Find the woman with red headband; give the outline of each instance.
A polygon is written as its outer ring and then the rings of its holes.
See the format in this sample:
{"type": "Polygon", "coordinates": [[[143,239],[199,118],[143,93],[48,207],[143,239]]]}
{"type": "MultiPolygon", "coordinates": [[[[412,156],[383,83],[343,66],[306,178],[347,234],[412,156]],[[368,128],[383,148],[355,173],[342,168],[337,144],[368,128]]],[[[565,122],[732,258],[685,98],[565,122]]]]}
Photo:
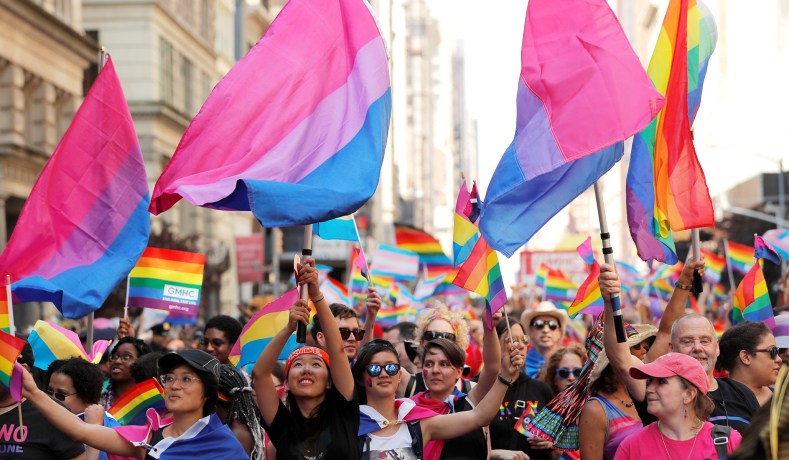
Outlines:
{"type": "Polygon", "coordinates": [[[342,346],[343,342],[335,319],[319,288],[317,271],[312,258],[305,258],[298,268],[298,285],[307,284],[310,297],[316,308],[326,341],[326,351],[313,347],[303,347],[296,350],[288,357],[285,366],[285,384],[288,390],[287,406],[280,401],[271,376],[278,357],[290,337],[296,330],[298,322],[308,324],[310,310],[305,300],[299,300],[291,306],[288,323],[277,334],[263,351],[253,369],[253,378],[257,401],[266,431],[277,451],[277,459],[329,458],[358,459],[357,434],[359,423],[359,404],[355,394],[351,369],[342,346]]]}

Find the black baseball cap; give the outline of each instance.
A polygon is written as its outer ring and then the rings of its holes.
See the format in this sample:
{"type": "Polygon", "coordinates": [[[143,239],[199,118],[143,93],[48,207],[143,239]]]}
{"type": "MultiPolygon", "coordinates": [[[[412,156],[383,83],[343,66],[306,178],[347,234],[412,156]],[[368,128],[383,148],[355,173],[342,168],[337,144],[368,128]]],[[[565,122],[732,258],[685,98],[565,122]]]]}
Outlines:
{"type": "Polygon", "coordinates": [[[181,364],[185,364],[191,367],[199,373],[210,375],[218,381],[219,377],[220,363],[215,357],[201,350],[195,349],[186,349],[176,353],[174,352],[165,354],[158,360],[159,374],[165,374],[181,364]]]}
{"type": "Polygon", "coordinates": [[[154,334],[166,337],[168,336],[171,327],[169,323],[165,322],[154,325],[149,330],[154,334]]]}

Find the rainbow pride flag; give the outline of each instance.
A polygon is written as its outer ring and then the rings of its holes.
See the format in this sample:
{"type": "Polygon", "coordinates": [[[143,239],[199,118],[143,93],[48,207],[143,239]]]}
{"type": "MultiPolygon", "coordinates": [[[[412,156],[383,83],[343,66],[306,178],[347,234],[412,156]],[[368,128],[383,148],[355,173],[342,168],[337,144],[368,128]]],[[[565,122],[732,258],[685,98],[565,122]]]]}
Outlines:
{"type": "Polygon", "coordinates": [[[486,299],[486,319],[490,323],[490,317],[504,306],[507,301],[506,293],[496,252],[488,245],[484,238],[480,237],[466,260],[459,268],[456,276],[452,282],[456,285],[478,294],[486,299]]]}
{"type": "Polygon", "coordinates": [[[148,186],[143,158],[129,109],[111,59],[107,60],[58,145],[41,172],[24,206],[8,243],[0,256],[0,274],[9,275],[14,280],[12,290],[19,301],[52,301],[67,319],[81,318],[99,308],[113,289],[125,278],[143,251],[149,239],[148,186]]]}
{"type": "Polygon", "coordinates": [[[199,308],[205,258],[204,254],[173,250],[148,247],[130,273],[128,279],[127,306],[132,307],[161,309],[183,316],[196,317],[199,308]]]}
{"type": "MultiPolygon", "coordinates": [[[[453,241],[454,267],[456,267],[466,260],[471,252],[479,237],[479,229],[475,221],[471,220],[471,216],[478,218],[478,206],[472,205],[472,196],[467,187],[466,182],[464,179],[459,189],[454,216],[453,241]],[[477,210],[475,216],[475,207],[477,210]]],[[[476,193],[476,186],[472,192],[476,193]]]]}
{"type": "Polygon", "coordinates": [[[26,341],[0,330],[0,380],[15,401],[21,401],[22,397],[22,369],[21,365],[17,363],[17,359],[25,344],[26,341]]]}
{"type": "Polygon", "coordinates": [[[602,312],[604,305],[598,279],[600,274],[600,265],[594,258],[591,242],[591,238],[588,237],[582,244],[578,246],[577,251],[581,257],[589,266],[589,275],[578,289],[575,297],[568,309],[568,314],[570,318],[574,318],[580,313],[596,315],[602,312]]]}
{"type": "Polygon", "coordinates": [[[727,300],[729,297],[729,292],[726,286],[719,284],[714,285],[712,290],[713,296],[716,300],[727,300]]]}
{"type": "Polygon", "coordinates": [[[521,67],[518,81],[516,126],[514,139],[503,155],[492,177],[481,211],[480,231],[492,248],[509,257],[526,242],[552,217],[612,167],[623,155],[623,141],[645,127],[661,108],[663,100],[649,80],[613,12],[604,1],[570,0],[531,0],[528,4],[521,48],[521,67]],[[593,42],[594,53],[589,53],[593,42]]]}
{"type": "Polygon", "coordinates": [[[740,273],[744,274],[748,273],[754,264],[755,258],[754,248],[743,244],[736,243],[729,241],[725,241],[727,262],[729,263],[732,269],[740,273]]]}
{"type": "Polygon", "coordinates": [[[123,426],[130,425],[145,425],[147,420],[146,413],[148,409],[155,409],[161,416],[166,413],[164,398],[164,390],[161,385],[155,378],[152,378],[137,384],[129,390],[109,408],[107,412],[111,415],[123,426]]]}
{"type": "Polygon", "coordinates": [[[226,210],[250,210],[266,228],[310,224],[352,214],[372,196],[378,184],[388,132],[391,112],[391,88],[386,46],[367,2],[356,0],[292,0],[287,2],[261,39],[227,74],[216,86],[185,132],[171,160],[156,183],[150,209],[155,215],[168,210],[182,197],[194,205],[226,210]]]}
{"type": "MultiPolygon", "coordinates": [[[[241,368],[254,363],[271,340],[288,322],[290,306],[299,298],[298,290],[294,288],[270,303],[256,313],[243,327],[241,334],[231,350],[229,357],[230,362],[237,367],[241,368]]],[[[292,351],[300,346],[296,341],[296,335],[292,334],[279,356],[281,360],[286,359],[292,351]]]]}
{"type": "Polygon", "coordinates": [[[27,340],[31,346],[35,358],[34,366],[40,369],[47,370],[50,364],[56,360],[78,357],[97,364],[109,346],[109,340],[96,340],[90,353],[86,352],[77,334],[72,331],[52,323],[39,320],[35,324],[27,340]]]}
{"type": "Polygon", "coordinates": [[[726,265],[726,258],[702,249],[699,251],[705,260],[705,269],[704,280],[712,284],[719,284],[721,277],[726,265]]]}
{"type": "Polygon", "coordinates": [[[677,261],[676,251],[671,231],[714,226],[713,208],[703,171],[697,157],[691,134],[691,127],[699,106],[709,59],[714,49],[717,35],[714,21],[706,8],[695,0],[670,0],[659,36],[647,71],[656,88],[666,99],[665,106],[649,126],[634,137],[626,185],[628,224],[640,258],[646,261],[656,260],[671,264],[677,261]]]}
{"type": "Polygon", "coordinates": [[[542,263],[537,273],[535,282],[537,286],[542,287],[543,291],[543,300],[551,300],[556,302],[567,301],[571,302],[575,300],[578,287],[575,283],[567,279],[561,271],[551,268],[542,263]]]}
{"type": "Polygon", "coordinates": [[[13,303],[10,283],[5,286],[0,288],[0,329],[9,334],[15,335],[15,329],[13,319],[13,303]]]}
{"type": "Polygon", "coordinates": [[[327,240],[342,240],[358,242],[359,238],[353,215],[347,215],[324,222],[313,224],[313,230],[316,235],[322,239],[327,240]]]}
{"type": "Polygon", "coordinates": [[[419,267],[426,267],[427,277],[431,278],[441,273],[451,272],[455,265],[444,252],[438,240],[426,232],[411,226],[395,224],[395,239],[397,247],[414,252],[419,255],[419,267]]]}
{"type": "Polygon", "coordinates": [[[768,325],[771,329],[775,327],[775,322],[774,318],[768,290],[760,263],[755,263],[745,276],[736,289],[734,300],[734,307],[732,310],[732,321],[761,321],[768,325]]]}

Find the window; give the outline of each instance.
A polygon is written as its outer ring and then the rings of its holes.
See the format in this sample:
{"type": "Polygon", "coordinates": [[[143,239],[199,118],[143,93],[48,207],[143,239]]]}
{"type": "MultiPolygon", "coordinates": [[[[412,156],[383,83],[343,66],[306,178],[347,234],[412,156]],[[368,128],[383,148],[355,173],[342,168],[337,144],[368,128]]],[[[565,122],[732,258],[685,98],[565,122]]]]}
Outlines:
{"type": "Polygon", "coordinates": [[[174,64],[174,53],[172,44],[161,36],[160,41],[159,83],[160,91],[160,100],[170,105],[174,105],[174,87],[173,80],[174,74],[173,70],[174,64]]]}
{"type": "Polygon", "coordinates": [[[192,75],[193,73],[193,64],[186,56],[182,56],[182,74],[184,93],[184,102],[183,107],[186,114],[190,116],[194,115],[194,104],[193,81],[192,75]]]}

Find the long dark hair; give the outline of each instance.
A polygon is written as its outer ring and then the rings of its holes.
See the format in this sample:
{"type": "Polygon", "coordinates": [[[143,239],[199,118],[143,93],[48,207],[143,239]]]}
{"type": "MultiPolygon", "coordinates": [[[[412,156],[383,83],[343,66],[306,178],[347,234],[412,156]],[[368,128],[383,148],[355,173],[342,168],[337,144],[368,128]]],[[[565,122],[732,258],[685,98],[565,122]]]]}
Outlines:
{"type": "Polygon", "coordinates": [[[388,352],[394,355],[396,361],[399,365],[399,358],[396,350],[392,344],[388,341],[380,339],[374,339],[361,347],[357,359],[352,368],[352,372],[360,404],[366,404],[367,400],[366,391],[364,383],[364,373],[367,367],[370,363],[374,355],[380,352],[388,352]]]}

